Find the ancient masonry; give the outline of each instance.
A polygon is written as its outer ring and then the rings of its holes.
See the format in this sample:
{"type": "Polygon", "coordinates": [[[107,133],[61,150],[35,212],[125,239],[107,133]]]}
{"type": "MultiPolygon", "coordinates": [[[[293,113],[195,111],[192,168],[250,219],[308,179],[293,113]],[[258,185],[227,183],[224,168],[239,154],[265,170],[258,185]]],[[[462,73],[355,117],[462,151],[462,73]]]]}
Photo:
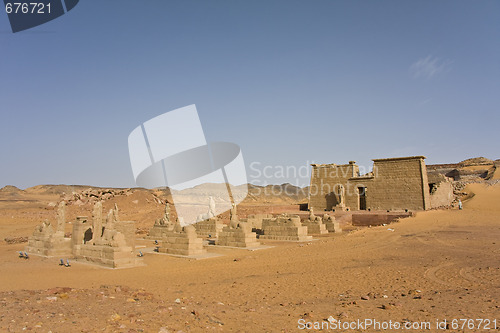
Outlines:
{"type": "Polygon", "coordinates": [[[40,225],[36,227],[31,237],[29,237],[28,244],[26,251],[31,254],[35,254],[48,257],[61,256],[66,256],[71,254],[72,248],[71,238],[65,237],[65,209],[66,203],[63,201],[59,203],[57,214],[57,223],[55,231],[50,222],[46,220],[40,225]]]}
{"type": "Polygon", "coordinates": [[[148,238],[155,239],[162,239],[167,233],[168,232],[173,230],[175,224],[171,221],[171,210],[170,205],[167,201],[165,208],[164,216],[163,217],[156,220],[153,227],[150,229],[149,233],[148,238]]]}
{"type": "Polygon", "coordinates": [[[207,238],[217,238],[224,227],[224,224],[215,216],[213,217],[208,218],[210,219],[203,220],[194,224],[196,231],[200,237],[207,238]]]}
{"type": "Polygon", "coordinates": [[[84,260],[88,262],[113,268],[134,267],[142,262],[135,254],[135,222],[129,221],[120,221],[118,217],[118,209],[116,205],[104,218],[102,212],[102,204],[99,200],[94,206],[92,224],[88,223],[88,217],[79,216],[73,223],[72,238],[64,238],[65,214],[65,202],[59,203],[57,218],[57,228],[54,232],[49,222],[45,222],[40,226],[36,228],[28,243],[27,252],[49,257],[69,257],[84,260]]]}
{"type": "Polygon", "coordinates": [[[273,218],[273,214],[251,214],[253,215],[248,215],[247,218],[242,218],[238,220],[241,222],[248,222],[252,229],[252,231],[257,231],[255,232],[260,233],[262,228],[262,223],[263,219],[266,219],[273,218]]]}
{"type": "Polygon", "coordinates": [[[197,219],[199,222],[195,223],[194,225],[199,236],[205,238],[217,238],[219,234],[222,230],[224,228],[224,224],[219,220],[215,214],[215,202],[211,196],[209,199],[209,211],[205,214],[200,215],[197,219]]]}
{"type": "Polygon", "coordinates": [[[324,225],[323,220],[320,216],[315,216],[312,209],[310,211],[309,218],[306,220],[302,222],[302,225],[307,227],[308,234],[311,235],[322,234],[326,234],[329,232],[328,231],[325,224],[324,225]]]}
{"type": "Polygon", "coordinates": [[[373,171],[360,176],[359,167],[352,161],[345,165],[327,164],[313,164],[312,168],[309,207],[317,211],[370,210],[426,210],[438,205],[448,204],[451,186],[440,184],[447,179],[436,179],[430,184],[423,156],[380,159],[374,159],[373,171]],[[439,194],[440,200],[433,200],[435,194],[439,194]]]}
{"type": "Polygon", "coordinates": [[[340,233],[343,231],[341,230],[339,222],[337,222],[334,216],[331,216],[325,213],[323,217],[323,222],[326,226],[326,230],[327,229],[329,233],[340,233]]]}
{"type": "Polygon", "coordinates": [[[307,227],[301,225],[300,217],[295,215],[290,216],[283,214],[275,218],[267,218],[263,219],[262,224],[262,228],[263,234],[259,236],[259,239],[279,240],[294,241],[303,241],[312,240],[312,236],[308,236],[307,227]]]}
{"type": "Polygon", "coordinates": [[[230,212],[230,225],[223,228],[219,234],[215,245],[248,248],[252,248],[260,246],[260,244],[257,240],[255,232],[252,232],[252,225],[247,222],[239,221],[237,214],[236,207],[234,203],[230,212]]]}
{"type": "Polygon", "coordinates": [[[195,227],[193,225],[189,225],[182,227],[178,218],[172,230],[166,231],[162,239],[158,252],[175,255],[190,256],[203,254],[207,252],[203,247],[203,239],[198,237],[195,227]]]}

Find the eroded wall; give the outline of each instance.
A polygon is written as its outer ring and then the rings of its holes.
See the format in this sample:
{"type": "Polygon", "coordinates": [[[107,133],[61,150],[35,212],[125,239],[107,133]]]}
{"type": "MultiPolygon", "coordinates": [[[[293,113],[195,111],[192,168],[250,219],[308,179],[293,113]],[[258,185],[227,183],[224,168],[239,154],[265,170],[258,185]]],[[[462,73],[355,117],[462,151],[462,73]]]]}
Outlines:
{"type": "Polygon", "coordinates": [[[313,165],[311,180],[310,197],[310,207],[317,211],[330,210],[339,202],[338,187],[342,186],[344,190],[344,204],[352,210],[360,210],[360,196],[358,188],[365,187],[366,209],[377,210],[424,210],[430,208],[430,199],[426,167],[423,156],[383,159],[375,159],[373,173],[365,176],[358,176],[359,167],[353,163],[342,165],[329,164],[325,165],[313,165]]]}

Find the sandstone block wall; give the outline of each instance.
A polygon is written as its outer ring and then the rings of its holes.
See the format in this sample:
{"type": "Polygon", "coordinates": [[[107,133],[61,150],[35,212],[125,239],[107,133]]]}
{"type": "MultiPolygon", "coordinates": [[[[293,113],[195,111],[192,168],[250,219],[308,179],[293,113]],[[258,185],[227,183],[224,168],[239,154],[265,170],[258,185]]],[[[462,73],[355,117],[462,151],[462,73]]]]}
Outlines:
{"type": "Polygon", "coordinates": [[[72,255],[71,238],[58,237],[53,235],[48,236],[42,235],[34,235],[29,237],[28,244],[26,252],[43,256],[50,257],[67,257],[72,255]]]}
{"type": "Polygon", "coordinates": [[[359,167],[352,162],[346,165],[337,165],[333,164],[323,165],[313,165],[311,178],[310,207],[316,211],[331,210],[343,199],[345,206],[352,210],[360,210],[362,205],[359,188],[365,188],[365,208],[373,210],[424,210],[430,208],[430,198],[426,168],[423,156],[415,156],[402,158],[374,159],[373,172],[363,176],[359,176],[359,167]],[[344,198],[339,197],[339,186],[343,187],[344,198]]]}
{"type": "Polygon", "coordinates": [[[207,252],[203,247],[203,239],[198,237],[195,228],[191,225],[181,228],[180,225],[176,225],[174,230],[168,232],[162,240],[161,245],[158,252],[163,253],[186,256],[197,255],[202,254],[207,252]]]}
{"type": "Polygon", "coordinates": [[[326,226],[323,222],[319,222],[306,220],[307,221],[302,222],[302,226],[308,227],[307,228],[308,235],[327,234],[328,232],[326,226]]]}
{"type": "Polygon", "coordinates": [[[217,238],[219,233],[221,232],[224,226],[224,224],[215,217],[212,217],[212,218],[195,223],[194,226],[199,237],[208,237],[217,238]]]}
{"type": "Polygon", "coordinates": [[[372,183],[367,185],[367,207],[373,210],[399,210],[403,209],[416,210],[424,210],[430,208],[428,183],[426,167],[422,155],[417,157],[374,160],[374,175],[372,183]]]}
{"type": "Polygon", "coordinates": [[[430,196],[430,208],[446,207],[451,205],[455,198],[453,190],[453,184],[449,180],[444,182],[436,183],[435,188],[430,196]]]}
{"type": "Polygon", "coordinates": [[[218,238],[216,243],[217,245],[235,247],[241,247],[245,248],[250,247],[257,247],[261,244],[257,240],[256,233],[251,231],[251,226],[244,222],[243,222],[236,228],[224,227],[218,238]]]}
{"type": "Polygon", "coordinates": [[[270,219],[263,219],[262,226],[263,234],[259,236],[259,239],[279,240],[294,241],[304,241],[311,240],[313,236],[309,236],[307,232],[307,227],[301,225],[300,221],[300,217],[296,216],[290,217],[283,217],[279,217],[270,219]]]}

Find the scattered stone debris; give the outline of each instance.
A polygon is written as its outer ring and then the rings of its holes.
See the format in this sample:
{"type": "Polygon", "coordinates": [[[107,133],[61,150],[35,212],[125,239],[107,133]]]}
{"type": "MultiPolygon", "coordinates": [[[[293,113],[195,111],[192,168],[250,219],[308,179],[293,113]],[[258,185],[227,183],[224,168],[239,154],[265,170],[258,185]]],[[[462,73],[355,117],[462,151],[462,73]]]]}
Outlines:
{"type": "Polygon", "coordinates": [[[8,244],[17,244],[24,243],[28,242],[28,237],[7,237],[3,240],[8,244]]]}
{"type": "Polygon", "coordinates": [[[100,201],[105,201],[110,199],[116,196],[131,195],[133,191],[131,188],[125,189],[103,189],[89,188],[80,192],[74,192],[70,194],[65,193],[61,195],[61,200],[66,202],[69,205],[75,204],[80,205],[88,203],[94,203],[100,201]]]}

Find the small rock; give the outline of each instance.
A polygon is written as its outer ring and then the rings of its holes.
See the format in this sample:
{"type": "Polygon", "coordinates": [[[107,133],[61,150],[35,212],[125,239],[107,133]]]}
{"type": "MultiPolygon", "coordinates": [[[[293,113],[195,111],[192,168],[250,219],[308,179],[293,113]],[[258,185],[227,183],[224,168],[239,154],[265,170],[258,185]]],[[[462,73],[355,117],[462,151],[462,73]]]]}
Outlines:
{"type": "Polygon", "coordinates": [[[371,298],[368,296],[361,296],[361,300],[368,300],[371,298]]]}
{"type": "Polygon", "coordinates": [[[116,313],[114,314],[109,318],[113,321],[119,321],[121,318],[121,316],[116,313]]]}

